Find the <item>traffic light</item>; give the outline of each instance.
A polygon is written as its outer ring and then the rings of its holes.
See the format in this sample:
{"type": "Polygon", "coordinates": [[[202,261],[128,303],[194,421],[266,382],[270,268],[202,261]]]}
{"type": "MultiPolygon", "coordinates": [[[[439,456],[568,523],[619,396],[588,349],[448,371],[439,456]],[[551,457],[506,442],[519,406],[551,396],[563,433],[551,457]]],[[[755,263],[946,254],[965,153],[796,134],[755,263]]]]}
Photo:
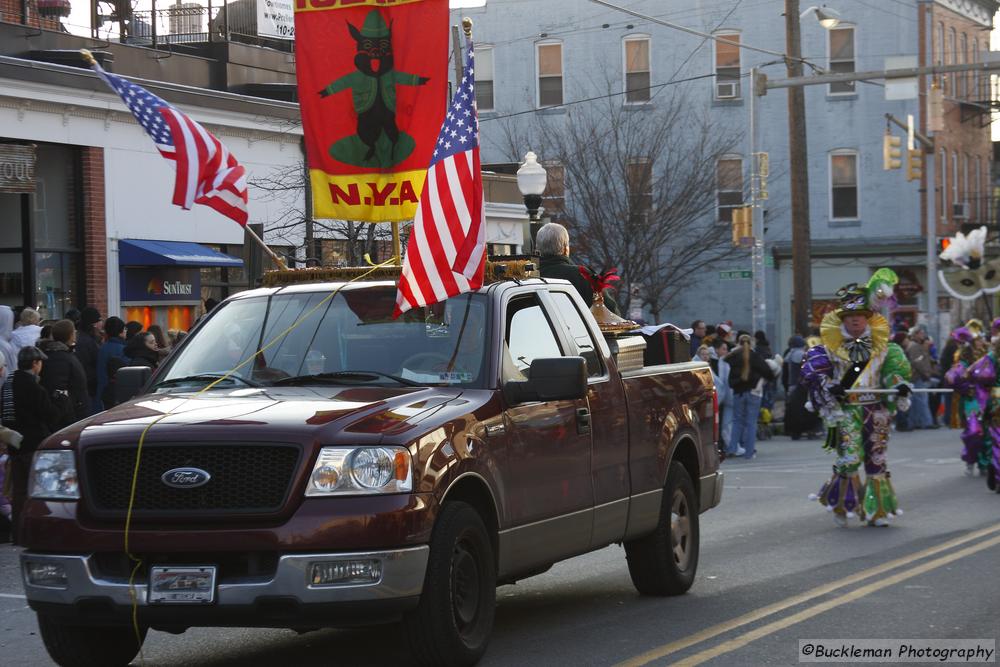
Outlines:
{"type": "Polygon", "coordinates": [[[920,149],[907,149],[907,166],[906,177],[908,181],[918,180],[922,177],[923,157],[920,149]]]}
{"type": "Polygon", "coordinates": [[[748,206],[744,206],[732,209],[732,244],[735,246],[741,246],[746,244],[746,239],[751,239],[753,234],[752,229],[752,208],[748,206]]]}
{"type": "Polygon", "coordinates": [[[901,149],[902,141],[900,137],[893,136],[887,129],[883,139],[883,166],[884,170],[899,169],[902,165],[902,156],[901,149]]]}

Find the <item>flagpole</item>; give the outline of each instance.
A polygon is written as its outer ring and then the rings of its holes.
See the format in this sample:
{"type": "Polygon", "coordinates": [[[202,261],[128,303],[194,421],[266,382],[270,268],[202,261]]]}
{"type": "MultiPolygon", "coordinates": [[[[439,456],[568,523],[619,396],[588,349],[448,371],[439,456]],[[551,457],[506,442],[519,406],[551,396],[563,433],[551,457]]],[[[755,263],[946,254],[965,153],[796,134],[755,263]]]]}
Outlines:
{"type": "Polygon", "coordinates": [[[396,266],[402,266],[402,257],[401,244],[400,227],[401,223],[398,221],[391,222],[394,259],[396,266]]]}
{"type": "Polygon", "coordinates": [[[246,232],[252,239],[258,243],[276,265],[279,270],[288,270],[287,266],[281,258],[271,249],[263,241],[253,230],[249,225],[244,227],[246,232]]]}

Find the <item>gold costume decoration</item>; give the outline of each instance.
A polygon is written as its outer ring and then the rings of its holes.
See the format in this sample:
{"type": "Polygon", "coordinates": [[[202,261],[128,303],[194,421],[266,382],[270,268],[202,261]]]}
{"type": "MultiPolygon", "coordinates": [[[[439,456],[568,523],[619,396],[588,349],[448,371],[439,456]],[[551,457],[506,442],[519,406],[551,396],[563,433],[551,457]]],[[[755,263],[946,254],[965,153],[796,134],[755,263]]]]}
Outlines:
{"type": "MultiPolygon", "coordinates": [[[[846,347],[842,346],[844,335],[841,328],[842,322],[840,315],[833,311],[825,315],[821,323],[820,330],[822,342],[828,351],[832,352],[845,361],[850,361],[846,347]]],[[[873,357],[879,355],[887,349],[890,337],[890,326],[885,317],[877,313],[873,313],[868,318],[868,323],[871,331],[872,349],[873,357]]]]}

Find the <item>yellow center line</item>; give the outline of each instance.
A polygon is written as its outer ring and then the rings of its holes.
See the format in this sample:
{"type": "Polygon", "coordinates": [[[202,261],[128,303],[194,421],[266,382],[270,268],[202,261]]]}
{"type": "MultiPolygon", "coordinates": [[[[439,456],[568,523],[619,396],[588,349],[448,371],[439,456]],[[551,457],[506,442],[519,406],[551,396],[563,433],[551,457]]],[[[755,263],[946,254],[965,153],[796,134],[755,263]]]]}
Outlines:
{"type": "Polygon", "coordinates": [[[815,605],[790,616],[777,620],[680,661],[674,664],[679,666],[692,667],[743,647],[756,640],[794,625],[837,607],[859,599],[884,588],[894,585],[978,552],[1000,544],[1000,536],[936,559],[876,582],[864,586],[838,597],[815,605]]]}
{"type": "Polygon", "coordinates": [[[638,656],[619,663],[614,667],[637,667],[685,649],[748,624],[842,588],[859,583],[874,576],[896,569],[916,561],[956,547],[963,544],[1000,531],[1000,523],[944,543],[865,570],[833,582],[816,587],[802,593],[752,611],[728,621],[721,623],[679,640],[652,649],[638,656]]]}

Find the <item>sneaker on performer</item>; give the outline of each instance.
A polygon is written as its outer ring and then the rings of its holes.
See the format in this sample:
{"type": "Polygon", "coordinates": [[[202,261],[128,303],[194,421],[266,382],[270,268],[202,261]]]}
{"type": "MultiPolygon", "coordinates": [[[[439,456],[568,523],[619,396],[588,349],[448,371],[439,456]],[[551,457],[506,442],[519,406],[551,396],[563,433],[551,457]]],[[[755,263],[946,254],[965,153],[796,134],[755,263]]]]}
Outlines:
{"type": "Polygon", "coordinates": [[[966,466],[965,475],[970,477],[974,475],[974,464],[970,463],[969,462],[966,466]]]}
{"type": "Polygon", "coordinates": [[[846,515],[835,512],[833,514],[833,519],[836,526],[843,528],[848,528],[848,520],[846,515]]]}
{"type": "Polygon", "coordinates": [[[885,527],[889,526],[887,519],[880,517],[868,521],[868,526],[881,527],[885,527]]]}

